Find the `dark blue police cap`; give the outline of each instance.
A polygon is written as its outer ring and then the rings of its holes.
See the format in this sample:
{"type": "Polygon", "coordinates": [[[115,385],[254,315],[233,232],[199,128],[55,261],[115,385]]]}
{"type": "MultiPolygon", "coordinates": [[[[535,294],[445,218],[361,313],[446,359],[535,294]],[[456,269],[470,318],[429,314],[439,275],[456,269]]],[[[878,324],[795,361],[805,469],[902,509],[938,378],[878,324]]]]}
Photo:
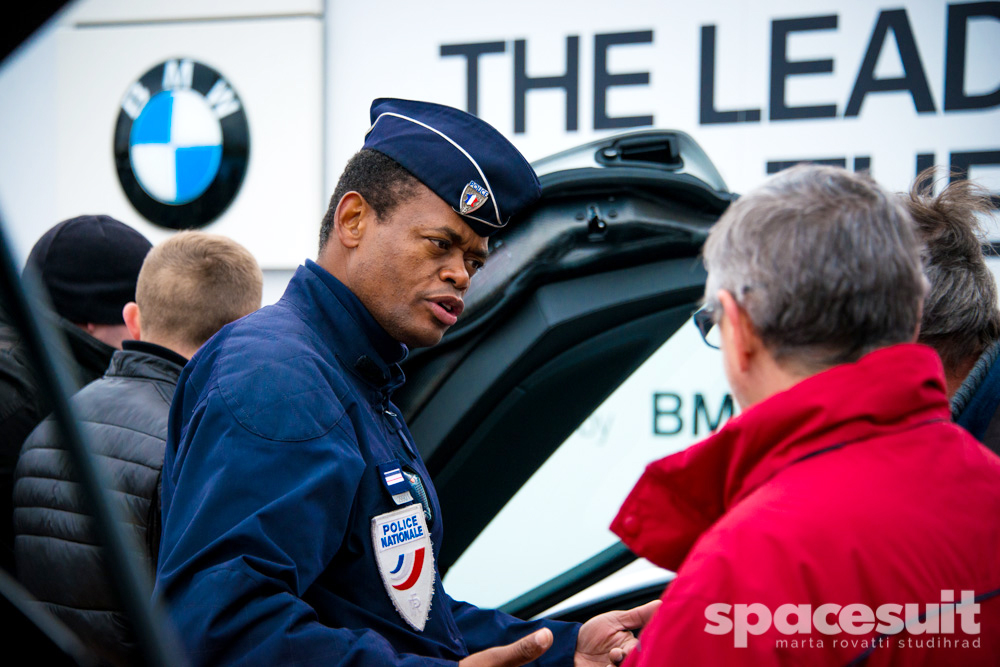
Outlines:
{"type": "Polygon", "coordinates": [[[396,161],[453,208],[478,235],[488,237],[507,224],[509,220],[538,200],[541,193],[537,177],[533,169],[513,145],[493,127],[475,116],[451,107],[427,102],[382,98],[374,101],[371,108],[371,127],[367,133],[364,148],[379,151],[396,161]]]}

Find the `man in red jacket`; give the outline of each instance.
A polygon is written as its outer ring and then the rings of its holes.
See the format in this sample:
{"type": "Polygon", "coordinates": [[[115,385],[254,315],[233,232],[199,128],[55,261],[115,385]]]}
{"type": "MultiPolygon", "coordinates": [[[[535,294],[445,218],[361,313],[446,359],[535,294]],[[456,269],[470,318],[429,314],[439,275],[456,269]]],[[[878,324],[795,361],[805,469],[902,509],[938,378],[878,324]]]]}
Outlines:
{"type": "Polygon", "coordinates": [[[708,274],[705,309],[695,317],[704,335],[716,328],[726,375],[743,412],[706,441],[649,465],[611,527],[635,553],[678,573],[625,665],[845,664],[1000,665],[1000,459],[951,421],[941,364],[933,349],[915,344],[927,282],[921,271],[920,246],[910,217],[898,201],[866,177],[830,167],[808,166],[786,170],[732,205],[712,231],[703,251],[708,274]]]}

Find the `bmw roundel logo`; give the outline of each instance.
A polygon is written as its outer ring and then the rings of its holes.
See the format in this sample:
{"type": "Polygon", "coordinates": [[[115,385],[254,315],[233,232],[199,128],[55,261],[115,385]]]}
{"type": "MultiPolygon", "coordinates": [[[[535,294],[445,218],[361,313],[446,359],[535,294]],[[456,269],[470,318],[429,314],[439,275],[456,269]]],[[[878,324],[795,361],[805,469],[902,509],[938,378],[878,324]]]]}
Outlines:
{"type": "Polygon", "coordinates": [[[120,181],[129,200],[142,215],[155,224],[172,229],[185,229],[204,226],[221,215],[238,195],[247,169],[249,150],[248,124],[241,100],[231,85],[215,69],[189,59],[173,59],[153,67],[128,89],[121,104],[114,140],[115,160],[120,181]]]}

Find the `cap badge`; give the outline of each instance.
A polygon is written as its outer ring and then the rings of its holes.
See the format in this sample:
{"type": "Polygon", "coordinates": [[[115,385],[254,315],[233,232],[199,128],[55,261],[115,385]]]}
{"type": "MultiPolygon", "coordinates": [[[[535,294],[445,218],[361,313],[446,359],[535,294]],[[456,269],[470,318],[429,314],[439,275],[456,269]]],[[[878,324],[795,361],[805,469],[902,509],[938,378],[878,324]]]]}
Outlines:
{"type": "Polygon", "coordinates": [[[486,203],[489,196],[489,192],[473,180],[466,185],[462,193],[460,207],[460,213],[464,215],[475,211],[486,203]]]}

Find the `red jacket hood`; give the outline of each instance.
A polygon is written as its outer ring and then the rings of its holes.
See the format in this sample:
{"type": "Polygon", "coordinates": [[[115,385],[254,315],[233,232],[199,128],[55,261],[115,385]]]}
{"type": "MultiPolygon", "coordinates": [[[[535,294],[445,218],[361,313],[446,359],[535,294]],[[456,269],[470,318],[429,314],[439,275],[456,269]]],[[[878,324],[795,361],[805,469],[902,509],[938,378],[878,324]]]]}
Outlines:
{"type": "Polygon", "coordinates": [[[700,535],[713,525],[726,511],[787,466],[826,449],[906,429],[923,422],[951,419],[942,366],[936,351],[923,345],[904,344],[878,350],[853,363],[833,367],[769,398],[729,421],[720,431],[688,449],[650,464],[624,503],[610,528],[635,553],[666,569],[677,570],[700,535]]]}

